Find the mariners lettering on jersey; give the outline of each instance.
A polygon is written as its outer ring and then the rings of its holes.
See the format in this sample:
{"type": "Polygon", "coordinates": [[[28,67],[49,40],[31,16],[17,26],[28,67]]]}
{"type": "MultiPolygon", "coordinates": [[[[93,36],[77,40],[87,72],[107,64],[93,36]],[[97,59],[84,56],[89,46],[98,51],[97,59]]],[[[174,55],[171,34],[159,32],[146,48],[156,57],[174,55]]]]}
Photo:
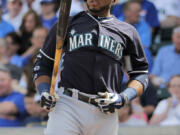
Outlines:
{"type": "Polygon", "coordinates": [[[71,51],[78,48],[86,46],[92,46],[92,34],[91,33],[79,34],[75,34],[75,30],[71,30],[71,32],[70,32],[72,36],[69,38],[70,47],[70,51],[71,51]]]}
{"type": "Polygon", "coordinates": [[[120,42],[118,42],[112,38],[108,36],[102,35],[100,35],[98,46],[103,48],[111,52],[115,55],[120,59],[122,56],[123,51],[123,47],[120,42]]]}

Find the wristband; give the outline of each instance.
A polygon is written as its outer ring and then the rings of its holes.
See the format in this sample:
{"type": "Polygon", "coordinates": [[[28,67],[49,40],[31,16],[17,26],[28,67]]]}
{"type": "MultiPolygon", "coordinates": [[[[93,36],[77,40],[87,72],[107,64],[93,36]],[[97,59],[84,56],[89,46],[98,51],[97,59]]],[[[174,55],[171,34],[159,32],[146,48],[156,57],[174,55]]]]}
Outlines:
{"type": "Polygon", "coordinates": [[[44,92],[49,92],[50,90],[50,84],[48,83],[42,82],[44,83],[40,83],[37,87],[37,89],[40,95],[44,92]]]}
{"type": "Polygon", "coordinates": [[[124,99],[125,103],[126,104],[127,104],[132,100],[137,97],[137,93],[138,94],[136,90],[137,89],[131,88],[126,88],[128,89],[124,89],[126,90],[124,91],[119,95],[122,95],[124,99]]]}

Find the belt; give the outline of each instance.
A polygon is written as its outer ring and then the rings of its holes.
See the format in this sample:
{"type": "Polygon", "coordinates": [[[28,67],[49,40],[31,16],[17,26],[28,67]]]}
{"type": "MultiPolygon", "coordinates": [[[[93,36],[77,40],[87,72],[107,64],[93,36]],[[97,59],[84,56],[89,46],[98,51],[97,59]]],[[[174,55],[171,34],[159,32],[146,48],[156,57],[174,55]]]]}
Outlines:
{"type": "MultiPolygon", "coordinates": [[[[98,105],[96,101],[95,102],[95,98],[89,97],[80,93],[79,91],[77,95],[78,95],[78,100],[91,104],[97,107],[98,105]]],[[[64,94],[71,97],[73,96],[73,91],[67,88],[64,88],[64,90],[63,94],[64,94]]]]}

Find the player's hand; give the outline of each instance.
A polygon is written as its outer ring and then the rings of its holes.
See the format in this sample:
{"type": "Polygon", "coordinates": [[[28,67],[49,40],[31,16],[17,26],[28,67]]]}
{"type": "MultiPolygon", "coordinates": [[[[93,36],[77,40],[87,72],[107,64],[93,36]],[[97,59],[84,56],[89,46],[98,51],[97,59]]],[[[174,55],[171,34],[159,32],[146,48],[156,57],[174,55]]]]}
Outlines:
{"type": "Polygon", "coordinates": [[[110,93],[106,92],[105,93],[99,92],[98,95],[99,97],[96,99],[95,100],[98,104],[99,107],[102,112],[107,113],[111,113],[115,112],[115,109],[120,109],[124,104],[124,100],[122,96],[118,94],[114,93],[110,93]]]}
{"type": "Polygon", "coordinates": [[[53,96],[51,95],[47,92],[43,92],[41,95],[41,99],[40,104],[43,109],[49,112],[52,111],[55,106],[56,102],[58,98],[57,96],[53,96]]]}

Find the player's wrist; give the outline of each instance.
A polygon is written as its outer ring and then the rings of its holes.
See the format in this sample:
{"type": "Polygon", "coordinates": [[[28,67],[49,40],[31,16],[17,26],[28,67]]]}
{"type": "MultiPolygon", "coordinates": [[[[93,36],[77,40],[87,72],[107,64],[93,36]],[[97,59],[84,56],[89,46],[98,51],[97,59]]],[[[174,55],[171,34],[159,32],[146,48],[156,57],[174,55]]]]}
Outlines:
{"type": "Polygon", "coordinates": [[[139,75],[133,78],[135,80],[136,80],[142,84],[144,92],[147,88],[149,83],[149,81],[148,74],[142,74],[140,75],[139,75]]]}
{"type": "Polygon", "coordinates": [[[121,106],[124,106],[126,104],[126,100],[127,98],[123,95],[125,94],[120,93],[122,94],[118,94],[119,99],[121,102],[121,106]]]}
{"type": "Polygon", "coordinates": [[[37,86],[38,93],[41,95],[43,92],[48,92],[49,94],[50,90],[50,84],[45,82],[41,83],[37,86]]]}
{"type": "Polygon", "coordinates": [[[136,89],[132,88],[126,88],[123,92],[119,94],[121,96],[123,105],[126,104],[127,104],[135,98],[136,98],[138,94],[136,89]]]}

